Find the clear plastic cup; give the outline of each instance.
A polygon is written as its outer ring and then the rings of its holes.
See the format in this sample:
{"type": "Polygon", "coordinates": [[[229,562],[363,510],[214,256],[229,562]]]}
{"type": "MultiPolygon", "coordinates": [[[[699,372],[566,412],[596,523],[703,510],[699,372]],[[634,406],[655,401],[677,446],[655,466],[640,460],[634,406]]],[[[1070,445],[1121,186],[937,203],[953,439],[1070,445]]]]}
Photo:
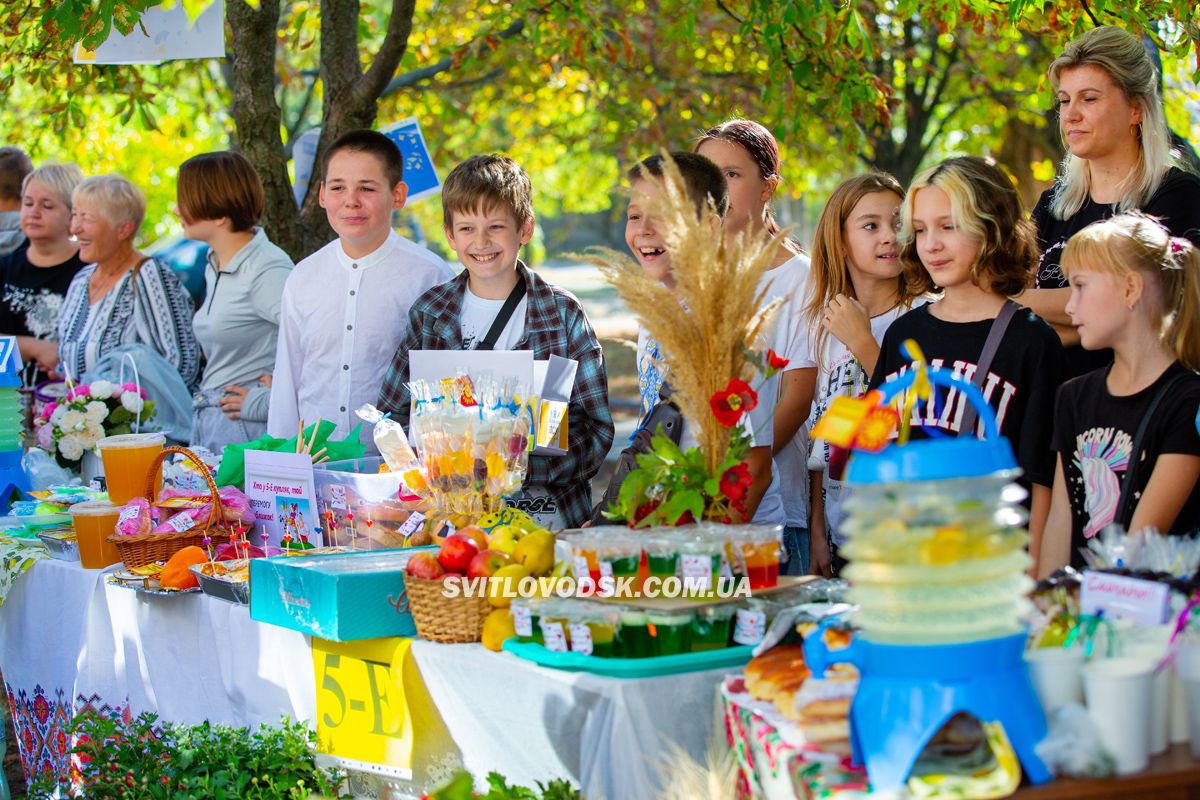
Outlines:
{"type": "Polygon", "coordinates": [[[694,611],[687,610],[683,611],[647,611],[647,619],[651,627],[651,635],[654,641],[654,654],[660,656],[673,655],[690,652],[691,629],[695,616],[694,611]]]}
{"type": "Polygon", "coordinates": [[[598,548],[601,572],[603,577],[606,563],[618,588],[623,591],[626,585],[633,594],[640,595],[642,590],[642,581],[640,573],[640,566],[643,553],[641,538],[622,534],[614,534],[605,538],[598,548]]]}
{"type": "Polygon", "coordinates": [[[732,630],[732,621],[737,608],[732,604],[706,606],[696,609],[691,632],[691,652],[721,649],[729,646],[732,630]]]}
{"type": "Polygon", "coordinates": [[[78,544],[81,566],[90,569],[101,569],[122,560],[116,545],[108,541],[108,537],[113,535],[120,512],[120,508],[107,501],[87,501],[70,506],[70,513],[78,544]]]}
{"type": "Polygon", "coordinates": [[[689,541],[682,542],[678,547],[679,576],[682,582],[684,596],[694,599],[709,599],[716,596],[725,542],[716,538],[707,536],[689,541]]]}

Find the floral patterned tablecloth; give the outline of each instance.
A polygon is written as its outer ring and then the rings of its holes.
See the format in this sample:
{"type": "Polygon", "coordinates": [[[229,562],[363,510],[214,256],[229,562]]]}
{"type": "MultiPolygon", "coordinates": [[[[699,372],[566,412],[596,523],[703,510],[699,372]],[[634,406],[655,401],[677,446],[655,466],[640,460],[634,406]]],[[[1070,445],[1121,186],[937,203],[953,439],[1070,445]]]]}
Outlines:
{"type": "Polygon", "coordinates": [[[747,693],[741,675],[727,677],[720,688],[728,741],[735,754],[739,769],[738,797],[759,800],[827,799],[850,800],[867,796],[866,771],[850,765],[848,758],[821,751],[818,746],[805,740],[802,728],[784,718],[769,704],[756,700],[747,693]]]}

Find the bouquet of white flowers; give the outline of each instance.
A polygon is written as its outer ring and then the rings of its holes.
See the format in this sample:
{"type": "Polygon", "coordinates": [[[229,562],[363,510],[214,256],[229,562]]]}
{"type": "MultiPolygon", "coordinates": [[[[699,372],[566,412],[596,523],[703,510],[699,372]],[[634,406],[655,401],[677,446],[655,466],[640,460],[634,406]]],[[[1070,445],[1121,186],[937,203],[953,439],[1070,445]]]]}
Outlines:
{"type": "Polygon", "coordinates": [[[155,412],[155,401],[146,399],[145,391],[133,383],[117,384],[100,379],[90,384],[79,385],[68,391],[61,401],[49,403],[34,421],[37,445],[55,457],[60,464],[67,467],[76,467],[86,451],[94,448],[103,437],[132,432],[132,425],[139,415],[142,423],[151,419],[155,412]]]}

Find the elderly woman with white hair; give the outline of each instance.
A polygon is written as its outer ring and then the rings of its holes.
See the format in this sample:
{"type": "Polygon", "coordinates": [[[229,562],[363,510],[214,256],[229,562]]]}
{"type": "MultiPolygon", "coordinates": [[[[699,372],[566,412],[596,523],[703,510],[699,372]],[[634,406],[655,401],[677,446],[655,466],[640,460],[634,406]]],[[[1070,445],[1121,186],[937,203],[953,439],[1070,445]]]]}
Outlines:
{"type": "Polygon", "coordinates": [[[169,266],[134,249],[134,239],[145,215],[146,203],[143,193],[123,177],[112,175],[85,178],[74,191],[70,232],[78,239],[80,257],[88,264],[77,275],[68,289],[58,326],[60,372],[79,378],[110,352],[125,345],[144,345],[159,354],[174,367],[188,388],[196,384],[200,368],[200,352],[192,327],[193,304],[186,290],[169,266]]]}

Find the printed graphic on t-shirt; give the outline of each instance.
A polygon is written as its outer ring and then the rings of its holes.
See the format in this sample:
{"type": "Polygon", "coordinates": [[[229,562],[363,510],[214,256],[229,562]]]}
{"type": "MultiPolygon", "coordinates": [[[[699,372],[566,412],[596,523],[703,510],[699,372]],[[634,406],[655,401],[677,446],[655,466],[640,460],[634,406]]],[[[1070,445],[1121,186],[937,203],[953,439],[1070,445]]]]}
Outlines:
{"type": "Polygon", "coordinates": [[[644,347],[639,348],[637,352],[636,363],[641,400],[641,416],[644,420],[651,409],[657,404],[663,381],[662,366],[660,348],[655,340],[647,336],[644,341],[644,347]]]}
{"type": "Polygon", "coordinates": [[[27,327],[33,337],[44,339],[54,335],[64,297],[46,289],[35,290],[24,287],[10,285],[5,288],[4,300],[15,313],[24,314],[27,327]]]}
{"type": "MultiPolygon", "coordinates": [[[[943,397],[932,398],[923,404],[914,404],[911,422],[913,426],[930,428],[934,427],[958,434],[966,407],[967,399],[965,395],[952,387],[943,397]]],[[[990,370],[982,388],[983,397],[995,411],[997,428],[1002,429],[1009,406],[1016,393],[1016,386],[990,370]]],[[[972,382],[978,365],[955,359],[952,366],[953,376],[972,382]]],[[[929,361],[929,368],[934,369],[944,369],[944,359],[934,358],[929,361]]],[[[903,366],[896,374],[887,377],[888,381],[896,379],[907,370],[909,366],[903,366]]]]}
{"type": "Polygon", "coordinates": [[[1039,258],[1039,264],[1035,280],[1035,288],[1060,288],[1067,286],[1067,279],[1060,265],[1061,255],[1066,246],[1066,240],[1061,240],[1048,245],[1039,258]]]}
{"type": "Polygon", "coordinates": [[[1085,538],[1092,538],[1115,520],[1122,482],[1117,473],[1124,474],[1129,464],[1133,440],[1126,432],[1112,427],[1097,427],[1090,429],[1076,437],[1076,447],[1073,455],[1074,461],[1082,476],[1074,480],[1082,486],[1068,487],[1068,491],[1078,492],[1082,488],[1088,520],[1083,532],[1085,538]]]}

